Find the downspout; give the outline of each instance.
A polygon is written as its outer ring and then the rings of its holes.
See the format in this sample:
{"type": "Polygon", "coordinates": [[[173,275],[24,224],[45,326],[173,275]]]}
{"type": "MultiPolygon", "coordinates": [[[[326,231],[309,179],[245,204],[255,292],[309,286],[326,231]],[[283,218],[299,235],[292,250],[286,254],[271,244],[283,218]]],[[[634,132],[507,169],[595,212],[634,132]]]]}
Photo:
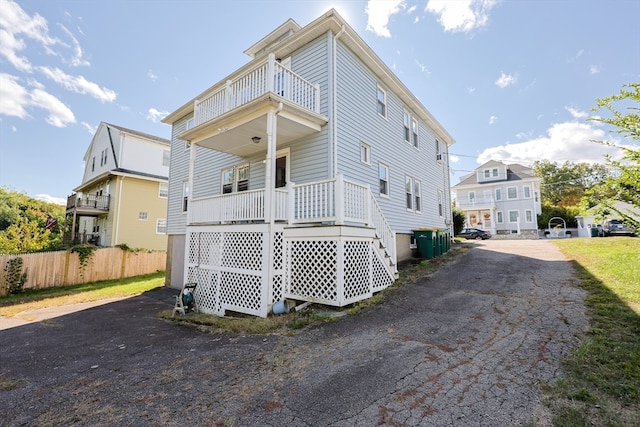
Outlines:
{"type": "Polygon", "coordinates": [[[111,246],[116,246],[114,245],[119,244],[118,239],[120,220],[121,206],[121,202],[123,190],[123,182],[126,177],[122,176],[119,180],[119,184],[120,188],[118,192],[118,202],[116,218],[115,225],[114,236],[112,239],[111,246]]]}
{"type": "Polygon", "coordinates": [[[107,124],[106,126],[109,138],[111,148],[114,159],[115,168],[117,169],[118,167],[118,160],[115,151],[115,149],[112,137],[109,126],[107,124]]]}
{"type": "Polygon", "coordinates": [[[346,29],[345,25],[343,25],[339,32],[332,38],[331,54],[329,57],[330,66],[329,79],[329,90],[328,92],[331,98],[328,103],[329,108],[330,126],[331,143],[330,148],[332,152],[330,156],[329,176],[335,178],[338,172],[337,127],[336,125],[337,121],[337,40],[345,33],[346,29]]]}

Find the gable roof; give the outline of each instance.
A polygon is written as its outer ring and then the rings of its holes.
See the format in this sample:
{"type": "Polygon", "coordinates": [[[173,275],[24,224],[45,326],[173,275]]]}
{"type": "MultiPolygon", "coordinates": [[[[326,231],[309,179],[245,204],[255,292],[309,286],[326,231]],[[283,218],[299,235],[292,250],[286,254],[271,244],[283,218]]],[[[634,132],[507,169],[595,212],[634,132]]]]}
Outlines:
{"type": "Polygon", "coordinates": [[[475,169],[475,171],[461,177],[460,182],[451,188],[457,188],[466,186],[491,185],[500,182],[507,182],[527,180],[535,179],[540,180],[540,178],[534,176],[531,168],[516,163],[512,164],[506,164],[500,161],[490,160],[489,161],[475,169]],[[477,177],[479,171],[489,168],[494,168],[497,167],[507,167],[507,177],[503,180],[494,180],[483,182],[478,182],[477,177]]]}

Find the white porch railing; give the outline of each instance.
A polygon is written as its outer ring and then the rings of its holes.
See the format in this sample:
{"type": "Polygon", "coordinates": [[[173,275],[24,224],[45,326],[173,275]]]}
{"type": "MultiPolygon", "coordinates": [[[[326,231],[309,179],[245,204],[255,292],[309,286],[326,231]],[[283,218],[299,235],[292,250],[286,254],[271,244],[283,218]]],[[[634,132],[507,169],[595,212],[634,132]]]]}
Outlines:
{"type": "MultiPolygon", "coordinates": [[[[275,221],[286,221],[290,224],[333,223],[339,225],[350,224],[376,228],[376,235],[395,264],[396,259],[395,234],[383,214],[368,186],[345,180],[341,174],[334,179],[296,185],[291,183],[284,189],[276,189],[275,194],[275,221]]],[[[224,224],[251,221],[259,222],[265,220],[265,189],[261,189],[193,199],[189,202],[188,221],[189,225],[208,224],[224,224]]]]}
{"type": "Polygon", "coordinates": [[[234,79],[227,81],[225,85],[203,99],[195,101],[194,112],[194,121],[196,126],[218,117],[269,92],[272,92],[300,106],[316,113],[320,113],[320,97],[319,86],[311,83],[284,67],[276,61],[272,53],[267,60],[257,65],[247,72],[234,79]]]}
{"type": "Polygon", "coordinates": [[[493,196],[483,197],[479,196],[471,199],[459,200],[457,202],[459,207],[464,209],[465,208],[470,208],[477,207],[475,208],[487,207],[491,207],[495,205],[495,201],[493,196]]]}

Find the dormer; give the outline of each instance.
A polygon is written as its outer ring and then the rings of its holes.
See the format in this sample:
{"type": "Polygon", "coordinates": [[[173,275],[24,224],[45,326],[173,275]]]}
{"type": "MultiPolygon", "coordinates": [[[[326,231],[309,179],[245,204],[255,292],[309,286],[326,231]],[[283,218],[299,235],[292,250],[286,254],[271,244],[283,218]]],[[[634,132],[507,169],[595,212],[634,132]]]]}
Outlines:
{"type": "Polygon", "coordinates": [[[477,176],[477,182],[480,183],[496,181],[502,181],[507,180],[507,166],[496,162],[490,162],[479,168],[476,172],[477,176]]]}

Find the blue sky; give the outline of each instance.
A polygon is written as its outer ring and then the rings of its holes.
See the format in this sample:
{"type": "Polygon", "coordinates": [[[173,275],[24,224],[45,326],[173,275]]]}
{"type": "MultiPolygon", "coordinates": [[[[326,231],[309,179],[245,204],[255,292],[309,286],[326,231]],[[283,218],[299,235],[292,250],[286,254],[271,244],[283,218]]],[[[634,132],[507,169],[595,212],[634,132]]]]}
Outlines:
{"type": "Polygon", "coordinates": [[[242,52],[290,17],[303,26],[333,7],[341,14],[456,140],[451,164],[452,184],[489,159],[530,164],[536,160],[602,162],[605,148],[590,140],[610,138],[608,130],[586,120],[597,99],[618,93],[623,84],[640,81],[640,0],[469,0],[289,1],[239,0],[224,2],[197,0],[24,1],[0,0],[0,186],[42,199],[63,201],[82,180],[83,156],[99,123],[103,121],[170,139],[170,128],[159,120],[249,60],[242,52]]]}

